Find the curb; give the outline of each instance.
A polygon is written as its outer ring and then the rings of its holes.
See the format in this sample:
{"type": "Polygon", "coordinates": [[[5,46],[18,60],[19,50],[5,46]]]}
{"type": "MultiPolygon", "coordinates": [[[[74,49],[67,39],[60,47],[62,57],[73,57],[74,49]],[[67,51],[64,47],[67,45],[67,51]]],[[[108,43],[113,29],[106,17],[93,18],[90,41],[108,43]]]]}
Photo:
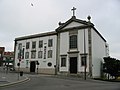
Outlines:
{"type": "Polygon", "coordinates": [[[94,77],[94,80],[97,80],[110,82],[120,82],[120,80],[112,80],[104,79],[106,80],[102,79],[95,79],[94,77]]]}
{"type": "Polygon", "coordinates": [[[12,85],[20,83],[25,82],[30,80],[30,78],[26,77],[26,79],[21,80],[14,82],[9,83],[0,85],[0,87],[3,87],[12,85]]]}

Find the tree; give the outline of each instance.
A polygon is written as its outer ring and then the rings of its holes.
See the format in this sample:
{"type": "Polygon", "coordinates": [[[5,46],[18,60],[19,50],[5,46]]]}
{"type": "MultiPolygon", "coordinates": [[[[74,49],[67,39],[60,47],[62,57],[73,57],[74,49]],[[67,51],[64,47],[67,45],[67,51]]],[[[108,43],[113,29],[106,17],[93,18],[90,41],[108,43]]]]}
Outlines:
{"type": "Polygon", "coordinates": [[[116,80],[119,75],[120,77],[120,60],[118,60],[114,58],[108,57],[104,57],[103,71],[104,72],[110,74],[110,75],[115,77],[116,80]]]}

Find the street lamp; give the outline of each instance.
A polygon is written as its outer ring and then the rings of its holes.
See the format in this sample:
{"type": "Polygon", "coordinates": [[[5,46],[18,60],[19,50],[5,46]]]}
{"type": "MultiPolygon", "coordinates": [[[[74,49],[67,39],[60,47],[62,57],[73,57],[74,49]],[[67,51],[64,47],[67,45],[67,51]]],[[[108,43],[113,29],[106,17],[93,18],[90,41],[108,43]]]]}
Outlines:
{"type": "Polygon", "coordinates": [[[20,67],[20,63],[21,62],[17,63],[18,69],[18,81],[19,79],[19,75],[20,67]]]}
{"type": "Polygon", "coordinates": [[[21,53],[22,55],[22,50],[20,48],[19,53],[19,62],[17,63],[18,69],[18,81],[19,79],[20,67],[21,55],[22,57],[21,53]]]}

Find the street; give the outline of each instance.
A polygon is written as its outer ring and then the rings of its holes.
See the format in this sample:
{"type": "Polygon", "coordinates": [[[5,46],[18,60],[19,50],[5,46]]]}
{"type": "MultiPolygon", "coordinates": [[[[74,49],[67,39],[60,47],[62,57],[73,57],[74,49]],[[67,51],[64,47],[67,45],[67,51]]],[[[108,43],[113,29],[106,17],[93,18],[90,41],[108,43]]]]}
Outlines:
{"type": "Polygon", "coordinates": [[[45,76],[33,75],[29,75],[30,81],[14,85],[13,86],[1,87],[0,90],[108,90],[106,89],[111,90],[120,90],[120,83],[118,82],[109,82],[99,81],[93,80],[89,80],[83,81],[85,80],[78,80],[80,79],[76,80],[66,79],[57,78],[49,76],[45,76]]]}

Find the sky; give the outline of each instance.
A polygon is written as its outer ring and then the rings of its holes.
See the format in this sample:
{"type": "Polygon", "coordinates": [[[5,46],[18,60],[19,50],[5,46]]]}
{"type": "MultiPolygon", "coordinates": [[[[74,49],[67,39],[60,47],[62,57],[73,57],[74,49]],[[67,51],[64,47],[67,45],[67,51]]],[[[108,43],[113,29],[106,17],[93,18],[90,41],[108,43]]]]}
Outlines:
{"type": "Polygon", "coordinates": [[[93,18],[91,18],[91,22],[95,25],[95,27],[102,35],[107,41],[107,42],[109,45],[109,50],[110,56],[115,58],[120,59],[120,12],[120,0],[0,0],[0,47],[5,47],[5,51],[13,51],[14,49],[14,42],[15,38],[23,36],[28,35],[46,32],[53,31],[58,27],[58,23],[61,21],[62,22],[64,22],[71,18],[72,14],[72,10],[71,12],[72,7],[76,7],[76,9],[75,16],[79,19],[83,20],[87,20],[87,16],[89,15],[93,18]],[[32,2],[33,6],[31,4],[32,2]]]}

